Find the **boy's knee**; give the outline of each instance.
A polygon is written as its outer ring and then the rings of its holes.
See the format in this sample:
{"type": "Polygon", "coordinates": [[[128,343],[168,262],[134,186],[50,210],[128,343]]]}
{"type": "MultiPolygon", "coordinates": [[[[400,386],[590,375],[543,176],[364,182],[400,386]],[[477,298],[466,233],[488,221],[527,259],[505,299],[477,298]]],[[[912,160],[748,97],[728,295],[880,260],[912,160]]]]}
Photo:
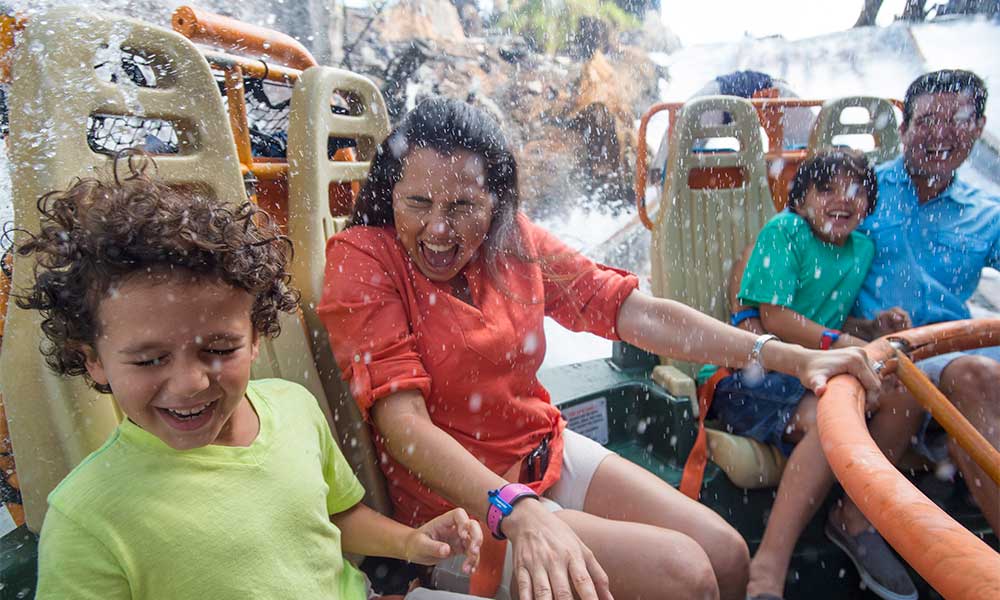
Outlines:
{"type": "Polygon", "coordinates": [[[967,355],[956,359],[947,366],[942,373],[940,384],[941,391],[954,401],[975,403],[979,400],[995,394],[1000,387],[1000,363],[987,357],[972,355],[967,355]]]}

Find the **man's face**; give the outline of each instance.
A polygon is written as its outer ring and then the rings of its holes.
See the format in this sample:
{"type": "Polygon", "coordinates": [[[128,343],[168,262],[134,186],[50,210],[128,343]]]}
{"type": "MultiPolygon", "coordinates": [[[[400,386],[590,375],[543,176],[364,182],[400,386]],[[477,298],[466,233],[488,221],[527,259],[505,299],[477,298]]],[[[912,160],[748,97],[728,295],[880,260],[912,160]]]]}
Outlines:
{"type": "Polygon", "coordinates": [[[901,138],[904,146],[904,158],[908,171],[913,175],[947,181],[967,158],[985,125],[985,117],[976,118],[974,98],[964,93],[932,93],[918,96],[914,102],[912,117],[900,127],[901,138]]]}

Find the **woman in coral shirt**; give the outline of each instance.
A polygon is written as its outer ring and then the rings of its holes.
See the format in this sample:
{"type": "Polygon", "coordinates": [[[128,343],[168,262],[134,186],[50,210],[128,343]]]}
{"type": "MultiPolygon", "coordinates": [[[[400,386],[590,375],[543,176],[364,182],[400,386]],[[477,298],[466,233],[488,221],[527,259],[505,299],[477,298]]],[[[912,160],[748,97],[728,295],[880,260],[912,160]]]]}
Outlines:
{"type": "Polygon", "coordinates": [[[741,536],[713,511],[687,498],[655,476],[568,429],[535,375],[546,352],[542,318],[549,315],[566,327],[624,341],[662,355],[741,368],[750,364],[752,350],[764,368],[795,374],[811,389],[821,389],[832,374],[853,372],[873,391],[878,382],[861,350],[812,351],[731,328],[684,305],[642,294],[635,275],[590,262],[518,213],[517,165],[501,130],[491,118],[462,102],[431,98],[410,112],[380,147],[354,210],[351,227],[329,241],[325,290],[319,312],[327,326],[338,363],[365,418],[373,424],[397,519],[416,526],[458,505],[512,541],[508,573],[521,598],[612,598],[741,598],[745,590],[749,553],[741,536]]]}

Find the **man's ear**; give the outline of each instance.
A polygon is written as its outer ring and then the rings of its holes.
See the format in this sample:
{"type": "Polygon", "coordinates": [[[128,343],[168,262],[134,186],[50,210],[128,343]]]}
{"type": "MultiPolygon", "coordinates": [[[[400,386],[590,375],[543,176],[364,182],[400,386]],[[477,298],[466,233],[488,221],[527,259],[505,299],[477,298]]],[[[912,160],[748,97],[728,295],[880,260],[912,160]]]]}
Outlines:
{"type": "Polygon", "coordinates": [[[92,380],[96,383],[103,386],[109,385],[109,381],[107,377],[101,360],[95,348],[88,344],[81,344],[80,351],[85,355],[85,366],[92,380]]]}
{"type": "Polygon", "coordinates": [[[977,120],[975,132],[975,136],[977,139],[980,138],[984,130],[986,123],[986,119],[987,121],[985,114],[977,120]]]}

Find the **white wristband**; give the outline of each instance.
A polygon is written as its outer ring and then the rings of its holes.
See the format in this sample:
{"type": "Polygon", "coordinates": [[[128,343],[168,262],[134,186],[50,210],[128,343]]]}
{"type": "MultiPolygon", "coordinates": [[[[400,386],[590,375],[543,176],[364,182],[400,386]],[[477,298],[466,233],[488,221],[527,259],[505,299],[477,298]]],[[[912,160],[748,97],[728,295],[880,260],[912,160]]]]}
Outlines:
{"type": "Polygon", "coordinates": [[[756,366],[763,370],[764,368],[760,356],[763,346],[768,342],[772,340],[778,340],[780,341],[778,337],[772,334],[762,334],[756,338],[749,356],[748,366],[756,366]]]}

